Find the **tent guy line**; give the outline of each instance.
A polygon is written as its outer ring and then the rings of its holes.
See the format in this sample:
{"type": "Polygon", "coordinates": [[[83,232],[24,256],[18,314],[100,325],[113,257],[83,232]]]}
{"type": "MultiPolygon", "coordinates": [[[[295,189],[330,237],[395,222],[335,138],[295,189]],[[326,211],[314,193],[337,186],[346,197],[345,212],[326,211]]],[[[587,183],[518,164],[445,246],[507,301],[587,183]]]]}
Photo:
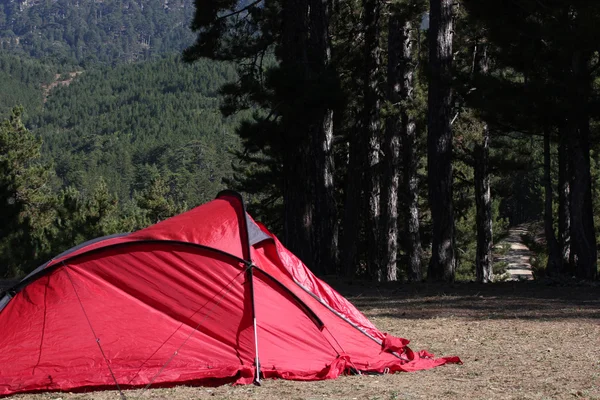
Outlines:
{"type": "MultiPolygon", "coordinates": [[[[183,343],[179,346],[156,374],[152,378],[144,388],[140,394],[140,396],[146,391],[164,370],[168,365],[179,353],[195,332],[200,328],[202,324],[215,310],[221,303],[227,294],[231,291],[233,283],[245,272],[250,271],[253,265],[249,265],[239,273],[228,283],[226,287],[221,290],[222,291],[226,290],[219,299],[208,312],[204,315],[200,321],[193,330],[186,338],[183,343]]],[[[207,302],[202,308],[209,303],[207,302]]]]}
{"type": "Polygon", "coordinates": [[[118,382],[110,365],[110,363],[101,345],[100,338],[96,333],[94,329],[86,311],[73,281],[71,277],[67,266],[64,261],[62,263],[64,267],[63,269],[67,276],[73,288],[75,294],[77,298],[79,304],[88,324],[93,336],[95,341],[111,375],[114,381],[122,399],[127,400],[118,382]]]}

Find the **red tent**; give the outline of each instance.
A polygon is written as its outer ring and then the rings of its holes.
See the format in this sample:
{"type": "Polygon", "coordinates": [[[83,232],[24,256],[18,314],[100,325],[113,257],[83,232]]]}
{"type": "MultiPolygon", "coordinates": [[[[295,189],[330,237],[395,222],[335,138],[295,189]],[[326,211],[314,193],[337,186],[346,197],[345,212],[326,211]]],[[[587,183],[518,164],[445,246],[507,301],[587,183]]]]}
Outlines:
{"type": "Polygon", "coordinates": [[[343,373],[412,371],[460,361],[456,358],[434,358],[426,352],[413,352],[406,345],[408,341],[383,334],[348,301],[314,275],[265,228],[254,222],[246,213],[238,193],[225,190],[217,199],[190,211],[134,233],[98,239],[69,250],[40,267],[8,292],[0,301],[0,395],[34,391],[140,387],[182,384],[258,383],[261,378],[312,380],[335,378],[343,373]]]}

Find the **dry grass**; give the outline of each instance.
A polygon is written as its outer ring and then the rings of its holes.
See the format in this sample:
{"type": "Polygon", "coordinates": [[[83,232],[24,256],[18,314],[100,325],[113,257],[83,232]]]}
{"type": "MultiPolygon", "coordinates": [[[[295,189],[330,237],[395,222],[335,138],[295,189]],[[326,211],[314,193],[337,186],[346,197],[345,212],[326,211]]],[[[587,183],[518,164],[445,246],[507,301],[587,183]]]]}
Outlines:
{"type": "MultiPolygon", "coordinates": [[[[486,286],[473,284],[455,285],[451,287],[424,285],[378,288],[348,286],[339,288],[384,331],[411,339],[413,349],[425,348],[439,355],[459,355],[465,365],[450,365],[427,371],[378,376],[347,376],[334,381],[313,382],[265,381],[261,387],[228,385],[215,388],[176,387],[171,389],[151,389],[145,392],[126,391],[127,399],[250,399],[273,400],[296,399],[378,399],[382,400],[401,399],[600,399],[600,287],[589,285],[562,287],[549,286],[534,282],[511,282],[486,286]]],[[[60,393],[20,395],[13,398],[20,400],[79,399],[119,399],[118,392],[107,391],[82,394],[60,393]]]]}

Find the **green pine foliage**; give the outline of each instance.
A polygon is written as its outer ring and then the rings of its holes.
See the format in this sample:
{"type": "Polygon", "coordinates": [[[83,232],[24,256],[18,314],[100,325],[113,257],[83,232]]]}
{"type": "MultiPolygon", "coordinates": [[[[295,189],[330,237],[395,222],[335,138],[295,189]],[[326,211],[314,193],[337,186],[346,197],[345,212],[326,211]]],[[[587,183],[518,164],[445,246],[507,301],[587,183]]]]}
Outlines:
{"type": "Polygon", "coordinates": [[[53,66],[28,57],[17,56],[6,51],[0,51],[0,118],[6,118],[10,116],[12,108],[16,105],[21,105],[28,111],[39,111],[43,103],[44,89],[53,79],[58,69],[53,66]]]}
{"type": "Polygon", "coordinates": [[[56,254],[87,240],[106,235],[140,229],[210,200],[230,182],[239,163],[234,159],[241,148],[236,128],[251,115],[251,110],[224,118],[218,109],[223,105],[220,87],[237,79],[238,73],[231,64],[203,60],[191,66],[180,61],[180,51],[192,42],[193,37],[188,28],[192,4],[191,0],[150,1],[108,0],[102,2],[82,0],[30,1],[12,0],[0,4],[0,118],[7,119],[2,124],[0,160],[19,159],[1,164],[3,200],[7,205],[1,214],[4,229],[0,233],[0,277],[23,275],[56,254]],[[11,111],[15,103],[24,106],[11,111]]]}
{"type": "Polygon", "coordinates": [[[41,58],[50,59],[59,64],[77,64],[89,66],[99,63],[111,65],[118,63],[149,59],[155,56],[181,51],[185,46],[193,41],[193,36],[188,28],[193,10],[193,0],[106,0],[102,1],[82,0],[10,0],[0,3],[0,49],[41,58]]]}
{"type": "Polygon", "coordinates": [[[44,140],[44,156],[54,162],[60,186],[73,186],[84,192],[90,192],[99,177],[103,177],[111,191],[123,201],[133,198],[135,191],[142,192],[159,176],[168,185],[169,195],[178,204],[197,205],[213,198],[224,186],[222,179],[232,175],[231,153],[239,148],[239,140],[235,134],[235,127],[244,115],[224,119],[217,110],[220,103],[218,89],[225,82],[235,79],[235,70],[227,64],[204,61],[191,65],[183,64],[174,56],[155,61],[88,70],[75,77],[70,85],[55,88],[49,96],[42,111],[29,116],[28,123],[44,140]]]}
{"type": "Polygon", "coordinates": [[[0,216],[0,278],[13,276],[31,269],[36,261],[49,253],[51,246],[47,238],[52,229],[54,214],[53,202],[49,184],[52,172],[50,167],[41,161],[41,141],[25,128],[21,120],[22,108],[14,108],[11,117],[0,122],[0,202],[2,209],[0,216]]]}

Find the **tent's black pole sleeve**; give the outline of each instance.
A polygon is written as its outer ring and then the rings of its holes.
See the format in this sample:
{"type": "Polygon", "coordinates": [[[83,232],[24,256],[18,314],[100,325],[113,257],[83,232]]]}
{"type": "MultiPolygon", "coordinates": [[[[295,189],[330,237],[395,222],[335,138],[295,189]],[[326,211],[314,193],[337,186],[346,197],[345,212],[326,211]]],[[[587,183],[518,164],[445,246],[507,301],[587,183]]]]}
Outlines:
{"type": "Polygon", "coordinates": [[[246,211],[245,203],[241,194],[233,190],[223,190],[217,194],[217,198],[226,197],[228,196],[237,199],[241,205],[242,211],[241,215],[238,215],[239,223],[240,236],[243,256],[244,259],[251,263],[252,262],[251,255],[249,234],[246,211]]]}

